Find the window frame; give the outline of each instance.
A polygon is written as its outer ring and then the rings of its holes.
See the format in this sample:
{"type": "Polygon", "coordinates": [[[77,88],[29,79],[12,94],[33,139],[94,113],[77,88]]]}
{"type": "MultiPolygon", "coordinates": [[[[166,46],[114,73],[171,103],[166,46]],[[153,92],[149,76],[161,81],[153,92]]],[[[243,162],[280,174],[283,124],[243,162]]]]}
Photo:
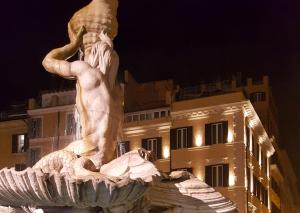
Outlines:
{"type": "Polygon", "coordinates": [[[187,146],[188,140],[188,132],[187,127],[182,127],[184,128],[177,128],[176,131],[176,143],[177,149],[180,149],[187,148],[188,144],[187,146]],[[185,132],[185,138],[184,135],[184,130],[185,132]],[[180,131],[180,135],[179,133],[180,131]],[[180,137],[180,141],[179,140],[180,137]],[[180,146],[179,145],[180,142],[180,146]]]}
{"type": "Polygon", "coordinates": [[[41,116],[36,116],[38,117],[34,117],[30,118],[29,134],[28,135],[29,138],[32,139],[42,138],[43,136],[43,117],[41,116]],[[33,136],[31,127],[32,123],[31,125],[32,120],[37,120],[40,119],[40,128],[39,126],[40,130],[40,134],[37,136],[35,135],[33,136]]]}
{"type": "Polygon", "coordinates": [[[29,145],[28,138],[27,134],[25,133],[21,133],[17,134],[13,134],[11,137],[11,147],[12,145],[11,152],[13,154],[19,154],[26,153],[27,150],[29,145]],[[24,148],[20,149],[20,141],[19,137],[22,136],[23,136],[23,144],[22,142],[23,147],[24,148]]]}

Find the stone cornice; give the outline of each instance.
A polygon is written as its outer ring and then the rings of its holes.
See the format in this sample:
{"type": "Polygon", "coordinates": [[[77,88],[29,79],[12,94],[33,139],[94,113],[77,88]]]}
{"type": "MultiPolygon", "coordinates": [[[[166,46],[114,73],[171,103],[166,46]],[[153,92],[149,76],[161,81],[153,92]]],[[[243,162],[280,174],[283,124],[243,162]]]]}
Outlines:
{"type": "Polygon", "coordinates": [[[258,116],[252,104],[249,100],[241,101],[233,103],[217,105],[206,107],[199,107],[192,109],[186,110],[174,111],[170,113],[172,120],[186,119],[191,120],[195,120],[199,119],[206,118],[211,115],[218,114],[232,114],[241,111],[243,112],[244,116],[248,118],[250,126],[256,133],[259,137],[259,142],[268,152],[268,156],[271,156],[275,151],[271,141],[275,138],[269,138],[267,133],[258,116]]]}
{"type": "Polygon", "coordinates": [[[25,121],[23,119],[19,120],[21,119],[17,120],[13,120],[0,122],[0,131],[7,131],[9,129],[22,129],[26,130],[27,129],[27,125],[25,121]]]}
{"type": "Polygon", "coordinates": [[[75,105],[73,104],[71,105],[66,105],[53,107],[41,108],[30,110],[27,111],[28,115],[31,116],[41,115],[44,114],[58,112],[63,112],[72,111],[75,107],[75,105]]]}
{"type": "Polygon", "coordinates": [[[159,123],[147,125],[139,126],[124,128],[124,133],[127,135],[141,133],[145,132],[147,130],[152,129],[163,130],[170,129],[171,125],[171,122],[165,122],[163,123],[159,123]]]}
{"type": "Polygon", "coordinates": [[[179,119],[199,119],[204,118],[210,115],[222,113],[230,114],[231,113],[237,112],[243,110],[244,102],[243,100],[243,102],[231,103],[227,104],[217,105],[206,107],[200,107],[192,109],[186,110],[177,111],[173,112],[171,110],[171,115],[172,119],[178,120],[179,119]]]}

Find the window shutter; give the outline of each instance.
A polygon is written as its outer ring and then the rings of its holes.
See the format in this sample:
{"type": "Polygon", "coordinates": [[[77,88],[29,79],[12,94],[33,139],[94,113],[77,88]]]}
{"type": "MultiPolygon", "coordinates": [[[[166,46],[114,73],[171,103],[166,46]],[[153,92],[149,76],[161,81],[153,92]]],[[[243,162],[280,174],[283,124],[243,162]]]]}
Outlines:
{"type": "Polygon", "coordinates": [[[41,137],[41,118],[38,118],[36,124],[36,136],[37,138],[41,137]]]}
{"type": "Polygon", "coordinates": [[[142,139],[142,148],[146,149],[147,150],[148,150],[147,141],[147,139],[142,139]]]}
{"type": "Polygon", "coordinates": [[[29,138],[33,138],[33,120],[31,119],[29,119],[28,124],[28,136],[29,138]]]}
{"type": "Polygon", "coordinates": [[[212,184],[212,166],[205,166],[205,181],[210,187],[212,184]]]}
{"type": "Polygon", "coordinates": [[[159,137],[157,139],[157,159],[161,159],[162,157],[162,139],[163,138],[159,137]]]}
{"type": "Polygon", "coordinates": [[[130,145],[129,141],[125,141],[124,143],[125,147],[125,151],[126,153],[130,151],[130,145]]]}
{"type": "Polygon", "coordinates": [[[223,143],[227,143],[228,141],[227,142],[228,134],[228,121],[224,121],[222,122],[223,136],[223,143]]]}
{"type": "Polygon", "coordinates": [[[193,128],[194,127],[190,126],[188,127],[187,128],[187,148],[191,148],[193,145],[193,128]]]}
{"type": "Polygon", "coordinates": [[[177,129],[170,129],[170,142],[171,148],[172,150],[176,150],[177,148],[177,129]]]}
{"type": "Polygon", "coordinates": [[[29,146],[29,139],[27,134],[25,134],[24,137],[24,152],[26,152],[28,150],[29,146]]]}
{"type": "Polygon", "coordinates": [[[223,164],[223,185],[224,187],[228,187],[229,185],[229,165],[227,164],[223,164]]]}
{"type": "Polygon", "coordinates": [[[18,135],[12,135],[12,153],[17,153],[18,143],[18,135]]]}
{"type": "Polygon", "coordinates": [[[211,124],[205,124],[205,145],[211,145],[212,144],[211,137],[211,124]]]}
{"type": "Polygon", "coordinates": [[[249,150],[250,142],[250,130],[248,126],[246,126],[246,145],[248,150],[249,150]]]}

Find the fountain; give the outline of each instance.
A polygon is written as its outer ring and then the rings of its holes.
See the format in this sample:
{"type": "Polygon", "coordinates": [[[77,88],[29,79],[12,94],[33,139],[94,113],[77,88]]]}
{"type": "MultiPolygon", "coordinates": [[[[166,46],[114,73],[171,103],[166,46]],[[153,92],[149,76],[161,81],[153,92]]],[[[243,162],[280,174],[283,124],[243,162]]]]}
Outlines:
{"type": "Polygon", "coordinates": [[[117,141],[122,141],[123,137],[122,127],[123,121],[123,95],[122,88],[116,80],[119,62],[119,58],[113,47],[113,40],[117,33],[117,23],[116,16],[118,4],[117,0],[92,0],[90,4],[75,13],[68,24],[70,43],[62,47],[54,49],[47,54],[43,61],[43,65],[48,72],[56,74],[68,79],[76,79],[76,109],[80,122],[81,136],[64,148],[46,155],[31,168],[18,172],[13,168],[9,169],[5,168],[0,171],[0,212],[158,212],[237,212],[233,203],[188,172],[179,171],[168,174],[161,174],[150,160],[152,154],[145,150],[140,149],[126,153],[118,158],[114,159],[115,148],[117,141]],[[80,59],[72,62],[66,60],[80,50],[81,54],[80,59]]]}

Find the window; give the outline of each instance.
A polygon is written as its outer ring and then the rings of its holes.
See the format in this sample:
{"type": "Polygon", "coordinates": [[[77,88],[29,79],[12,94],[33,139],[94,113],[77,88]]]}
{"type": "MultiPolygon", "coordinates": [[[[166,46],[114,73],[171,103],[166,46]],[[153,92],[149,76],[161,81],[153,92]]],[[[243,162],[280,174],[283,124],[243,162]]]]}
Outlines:
{"type": "Polygon", "coordinates": [[[266,97],[265,92],[254,92],[256,93],[252,93],[250,96],[251,103],[252,102],[261,102],[266,100],[266,97]]]}
{"type": "Polygon", "coordinates": [[[15,171],[22,171],[26,169],[26,165],[24,164],[15,164],[15,171]]]}
{"type": "Polygon", "coordinates": [[[30,120],[29,125],[29,137],[32,138],[40,138],[41,136],[41,118],[34,118],[30,120]]]}
{"type": "Polygon", "coordinates": [[[192,147],[193,139],[193,130],[192,126],[188,126],[190,127],[184,127],[173,129],[170,130],[171,145],[171,149],[177,149],[188,148],[192,147]]]}
{"type": "Polygon", "coordinates": [[[28,150],[28,144],[29,146],[27,136],[26,134],[19,134],[17,135],[13,135],[12,138],[12,153],[22,153],[26,152],[27,148],[28,150]]]}
{"type": "Polygon", "coordinates": [[[257,161],[259,161],[260,146],[259,145],[256,141],[253,135],[252,138],[252,152],[257,161]]]}
{"type": "Polygon", "coordinates": [[[75,135],[76,133],[76,123],[75,118],[73,113],[69,113],[67,114],[66,127],[66,134],[69,135],[75,135]]]}
{"type": "Polygon", "coordinates": [[[30,151],[30,165],[32,166],[36,163],[37,163],[41,156],[40,157],[41,153],[41,149],[39,148],[31,148],[30,151]]]}
{"type": "Polygon", "coordinates": [[[205,169],[205,182],[209,185],[213,187],[228,187],[229,175],[229,165],[227,164],[220,164],[218,165],[214,165],[206,166],[205,169]]]}
{"type": "Polygon", "coordinates": [[[251,178],[250,180],[251,174],[250,169],[251,168],[247,167],[246,171],[247,175],[246,173],[247,177],[247,187],[248,191],[251,191],[251,178]]]}
{"type": "Polygon", "coordinates": [[[246,142],[247,150],[250,150],[250,129],[247,125],[246,127],[246,142]]]}
{"type": "Polygon", "coordinates": [[[117,153],[117,157],[121,157],[120,156],[125,154],[125,153],[129,152],[130,148],[129,143],[129,141],[121,141],[123,142],[119,142],[117,145],[117,150],[116,148],[117,153]]]}
{"type": "Polygon", "coordinates": [[[154,138],[142,139],[142,148],[147,149],[145,150],[151,151],[153,158],[154,156],[154,160],[157,159],[161,159],[162,157],[162,142],[161,137],[156,137],[158,138],[154,138]]]}
{"type": "Polygon", "coordinates": [[[267,174],[268,166],[267,157],[266,156],[263,152],[262,150],[261,152],[261,156],[262,164],[262,168],[265,173],[266,174],[267,174]]]}
{"type": "Polygon", "coordinates": [[[146,120],[145,119],[145,114],[140,114],[140,121],[146,120]]]}
{"type": "Polygon", "coordinates": [[[138,121],[139,119],[139,115],[133,115],[133,121],[138,121]]]}
{"type": "Polygon", "coordinates": [[[225,121],[221,122],[206,124],[205,127],[205,144],[208,145],[216,144],[227,143],[228,129],[228,121],[225,121]]]}
{"type": "Polygon", "coordinates": [[[264,205],[268,207],[268,191],[258,179],[254,174],[253,177],[253,193],[264,205]]]}
{"type": "Polygon", "coordinates": [[[177,147],[180,148],[186,148],[187,146],[187,128],[180,128],[182,129],[177,129],[177,147]]]}
{"type": "Polygon", "coordinates": [[[271,177],[271,187],[275,193],[279,196],[280,196],[280,190],[279,186],[273,177],[272,179],[271,177]]]}
{"type": "Polygon", "coordinates": [[[260,194],[261,186],[260,186],[261,184],[258,179],[254,174],[253,176],[253,193],[259,200],[260,198],[260,194]]]}
{"type": "Polygon", "coordinates": [[[260,199],[265,206],[268,207],[268,191],[261,183],[261,198],[260,199]]]}

